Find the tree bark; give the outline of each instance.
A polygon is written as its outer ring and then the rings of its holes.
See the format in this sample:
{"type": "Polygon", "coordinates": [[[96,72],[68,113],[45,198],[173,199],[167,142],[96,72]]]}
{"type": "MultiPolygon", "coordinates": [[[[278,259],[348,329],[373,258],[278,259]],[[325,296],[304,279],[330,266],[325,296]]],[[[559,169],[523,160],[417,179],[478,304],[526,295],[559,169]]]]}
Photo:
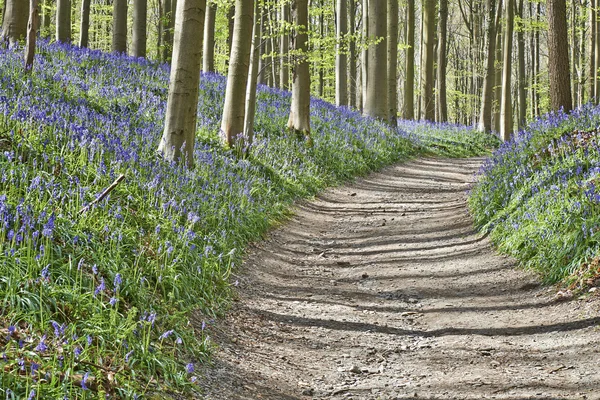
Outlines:
{"type": "Polygon", "coordinates": [[[80,34],[79,47],[86,48],[89,44],[89,38],[90,16],[90,6],[91,0],[82,0],[81,9],[80,34]]]}
{"type": "Polygon", "coordinates": [[[193,153],[196,129],[198,97],[201,61],[201,48],[206,0],[179,0],[176,12],[178,16],[175,31],[174,47],[169,86],[167,107],[164,131],[157,151],[166,160],[177,163],[184,163],[190,168],[194,167],[193,153]]]}
{"type": "MultiPolygon", "coordinates": [[[[163,19],[162,22],[162,60],[166,62],[170,62],[173,51],[173,18],[174,10],[172,10],[172,0],[162,0],[163,19]]],[[[114,0],[117,1],[123,1],[121,0],[114,0]]]]}
{"type": "Polygon", "coordinates": [[[436,21],[436,0],[423,0],[423,48],[422,71],[423,76],[422,89],[422,116],[423,120],[434,121],[435,119],[434,75],[434,66],[435,62],[434,55],[435,33],[436,21]]]}
{"type": "Polygon", "coordinates": [[[437,64],[439,95],[438,93],[439,101],[439,122],[447,122],[448,118],[447,95],[446,79],[447,71],[447,62],[446,58],[447,46],[447,31],[448,9],[448,0],[440,0],[439,7],[439,14],[440,16],[438,38],[438,59],[437,64]]]}
{"type": "Polygon", "coordinates": [[[295,62],[293,64],[292,101],[290,114],[287,126],[289,130],[305,137],[310,141],[310,75],[308,59],[308,0],[294,0],[292,4],[292,12],[294,16],[295,28],[295,32],[293,40],[293,48],[297,53],[295,62]]]}
{"type": "Polygon", "coordinates": [[[5,10],[3,14],[3,21],[1,38],[3,42],[8,42],[11,47],[16,44],[25,37],[27,31],[27,27],[29,12],[29,2],[25,0],[5,0],[5,10]]]}
{"type": "Polygon", "coordinates": [[[600,20],[598,12],[598,8],[600,5],[600,0],[596,0],[596,8],[594,16],[594,30],[595,34],[594,43],[594,63],[595,67],[594,72],[594,97],[597,105],[600,100],[600,41],[600,20]]]}
{"type": "Polygon", "coordinates": [[[222,141],[229,147],[244,147],[242,135],[244,131],[246,96],[252,39],[254,0],[235,0],[234,28],[231,55],[228,71],[227,85],[220,133],[222,141]]]}
{"type": "Polygon", "coordinates": [[[407,44],[406,55],[406,80],[404,90],[403,118],[407,120],[414,120],[414,92],[415,70],[415,7],[414,0],[407,0],[407,36],[406,40],[407,44]]]}
{"type": "Polygon", "coordinates": [[[133,33],[132,54],[136,57],[146,57],[147,35],[147,0],[134,0],[133,19],[133,33]]]}
{"type": "MultiPolygon", "coordinates": [[[[517,35],[518,57],[518,90],[519,106],[518,125],[519,129],[525,126],[527,115],[527,84],[526,73],[525,46],[524,33],[523,29],[519,29],[517,35]]],[[[519,0],[518,11],[519,18],[522,20],[524,17],[524,0],[519,0]]]]}
{"type": "Polygon", "coordinates": [[[28,28],[26,45],[25,54],[25,68],[26,74],[32,70],[33,66],[34,59],[36,47],[36,43],[37,29],[39,25],[39,15],[38,0],[30,0],[30,15],[28,23],[28,28]]]}
{"type": "Polygon", "coordinates": [[[398,27],[399,9],[397,0],[387,0],[387,28],[388,34],[387,39],[387,68],[388,90],[388,121],[392,127],[397,127],[398,110],[397,79],[398,57],[398,27]]]}
{"type": "Polygon", "coordinates": [[[568,40],[566,10],[566,4],[564,0],[547,0],[547,11],[549,28],[548,33],[549,67],[550,89],[550,96],[551,106],[553,110],[558,110],[562,108],[566,113],[572,110],[572,98],[570,76],[570,63],[568,53],[568,40]]]}
{"type": "Polygon", "coordinates": [[[496,29],[499,22],[499,17],[502,7],[502,0],[499,0],[498,9],[496,9],[496,0],[487,0],[487,4],[488,16],[487,21],[488,25],[487,30],[487,39],[488,49],[486,57],[486,67],[483,87],[478,130],[484,132],[490,132],[492,129],[492,114],[493,94],[495,79],[496,41],[496,29]]]}
{"type": "Polygon", "coordinates": [[[215,23],[217,16],[217,3],[207,5],[206,14],[206,20],[204,23],[204,50],[202,56],[202,70],[205,72],[215,72],[215,23]]]}
{"type": "Polygon", "coordinates": [[[368,45],[369,31],[369,22],[368,24],[369,17],[368,0],[362,0],[362,23],[363,45],[363,49],[361,55],[361,77],[362,89],[361,87],[362,95],[362,104],[361,112],[365,113],[364,112],[367,96],[368,73],[369,51],[368,45]]]}
{"type": "Polygon", "coordinates": [[[347,88],[348,84],[347,73],[347,60],[346,47],[344,43],[347,38],[348,31],[347,16],[347,0],[336,0],[336,58],[335,62],[336,90],[336,106],[344,106],[348,104],[348,92],[347,88]]]}
{"type": "Polygon", "coordinates": [[[504,38],[504,46],[503,51],[504,55],[502,83],[502,96],[500,116],[500,134],[503,141],[508,141],[513,133],[512,102],[511,81],[512,83],[512,59],[513,37],[514,11],[514,1],[508,0],[506,7],[506,32],[504,38]]]}
{"type": "MultiPolygon", "coordinates": [[[[71,0],[58,0],[57,2],[56,21],[57,19],[56,32],[56,40],[60,42],[69,43],[71,42],[71,0]]],[[[24,0],[17,0],[22,1],[24,0]]]]}
{"type": "Polygon", "coordinates": [[[227,52],[226,65],[229,65],[229,61],[231,54],[233,38],[234,30],[235,5],[231,5],[228,10],[227,15],[228,32],[227,41],[227,52]]]}
{"type": "Polygon", "coordinates": [[[388,100],[387,52],[387,2],[380,0],[368,0],[368,21],[369,41],[378,43],[370,48],[368,52],[367,96],[364,108],[364,114],[383,121],[388,121],[389,117],[388,100]]]}
{"type": "Polygon", "coordinates": [[[596,101],[595,97],[596,93],[596,76],[597,72],[596,65],[596,43],[598,39],[597,37],[596,26],[595,22],[597,17],[596,6],[596,2],[599,0],[591,0],[590,11],[590,28],[591,34],[590,38],[589,79],[589,96],[592,101],[596,101]]]}
{"type": "Polygon", "coordinates": [[[119,53],[125,53],[127,49],[127,0],[114,0],[113,17],[113,34],[112,51],[119,53]]]}
{"type": "MultiPolygon", "coordinates": [[[[261,38],[260,45],[259,66],[259,70],[258,83],[263,84],[267,84],[267,65],[266,60],[264,56],[267,51],[267,45],[268,41],[261,38]]],[[[267,31],[266,22],[267,21],[266,16],[264,12],[262,12],[260,17],[261,23],[261,37],[264,37],[267,31]]]]}
{"type": "Polygon", "coordinates": [[[280,88],[287,90],[289,89],[289,36],[287,31],[289,24],[289,18],[290,10],[289,3],[286,2],[282,5],[281,10],[281,19],[283,27],[283,32],[281,33],[280,46],[280,88]]]}
{"type": "Polygon", "coordinates": [[[51,20],[52,19],[51,10],[49,3],[49,0],[43,0],[41,4],[41,10],[42,18],[41,25],[42,27],[41,32],[43,37],[47,37],[51,34],[50,30],[51,20]]]}
{"type": "Polygon", "coordinates": [[[356,26],[355,28],[356,18],[356,0],[350,0],[349,7],[349,34],[350,38],[349,45],[349,94],[349,105],[354,108],[357,108],[356,95],[356,90],[358,79],[357,75],[356,44],[355,34],[356,26]]]}
{"type": "Polygon", "coordinates": [[[259,5],[259,1],[255,1],[254,16],[252,39],[250,58],[250,64],[249,75],[246,94],[246,103],[244,127],[244,136],[246,143],[246,147],[245,152],[248,153],[253,142],[254,136],[254,126],[256,106],[257,83],[259,72],[260,45],[262,38],[262,31],[259,5]]]}

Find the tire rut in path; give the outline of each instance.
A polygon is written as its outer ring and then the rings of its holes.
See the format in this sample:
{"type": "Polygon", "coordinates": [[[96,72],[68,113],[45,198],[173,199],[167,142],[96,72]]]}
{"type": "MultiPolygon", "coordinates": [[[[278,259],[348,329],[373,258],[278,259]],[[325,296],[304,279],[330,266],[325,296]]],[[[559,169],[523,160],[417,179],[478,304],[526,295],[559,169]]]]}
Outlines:
{"type": "Polygon", "coordinates": [[[212,328],[211,334],[220,347],[213,368],[207,369],[201,384],[208,399],[401,399],[410,398],[447,399],[550,399],[600,398],[600,357],[599,305],[596,298],[562,303],[554,300],[555,289],[542,287],[534,276],[514,268],[514,261],[496,254],[486,238],[474,231],[466,206],[466,194],[482,159],[420,159],[391,167],[345,186],[326,191],[313,201],[298,204],[294,218],[251,250],[239,277],[239,297],[227,317],[212,328]]]}

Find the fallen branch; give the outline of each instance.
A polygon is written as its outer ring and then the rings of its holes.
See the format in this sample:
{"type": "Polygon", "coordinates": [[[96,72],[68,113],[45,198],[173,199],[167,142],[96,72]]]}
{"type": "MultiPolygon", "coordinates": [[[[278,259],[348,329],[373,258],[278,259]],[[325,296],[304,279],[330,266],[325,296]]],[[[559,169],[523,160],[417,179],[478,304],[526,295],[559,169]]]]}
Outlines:
{"type": "Polygon", "coordinates": [[[125,177],[124,173],[123,175],[122,173],[119,177],[94,200],[84,207],[79,211],[79,215],[87,211],[94,205],[103,200],[125,177]]]}

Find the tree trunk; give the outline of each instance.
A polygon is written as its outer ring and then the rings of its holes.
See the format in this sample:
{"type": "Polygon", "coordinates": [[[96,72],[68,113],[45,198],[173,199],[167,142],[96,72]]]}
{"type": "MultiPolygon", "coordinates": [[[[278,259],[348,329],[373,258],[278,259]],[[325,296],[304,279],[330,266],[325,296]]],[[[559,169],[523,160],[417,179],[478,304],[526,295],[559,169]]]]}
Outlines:
{"type": "Polygon", "coordinates": [[[337,106],[348,105],[348,92],[347,88],[348,84],[347,73],[347,60],[346,47],[344,43],[347,38],[348,31],[347,16],[347,0],[336,0],[336,56],[335,65],[336,87],[336,92],[335,97],[337,106]]]}
{"type": "Polygon", "coordinates": [[[125,53],[127,49],[127,0],[114,0],[113,23],[113,38],[112,51],[119,53],[125,53]]]}
{"type": "MultiPolygon", "coordinates": [[[[57,2],[56,21],[57,19],[56,32],[56,40],[60,42],[69,43],[71,42],[71,0],[58,0],[57,2]]],[[[18,0],[21,1],[26,1],[24,0],[18,0]]]]}
{"type": "Polygon", "coordinates": [[[253,142],[254,134],[254,126],[256,106],[257,83],[259,72],[260,45],[262,38],[261,16],[260,15],[259,1],[255,1],[254,15],[250,61],[249,77],[247,86],[246,97],[245,119],[244,124],[244,136],[246,143],[245,153],[248,153],[253,142]]]}
{"type": "Polygon", "coordinates": [[[434,121],[435,117],[434,76],[434,66],[435,62],[434,55],[435,33],[436,23],[436,0],[423,0],[423,45],[424,47],[422,63],[423,84],[422,89],[422,119],[430,121],[434,121]]]}
{"type": "MultiPolygon", "coordinates": [[[[162,0],[163,19],[162,22],[162,60],[166,62],[170,62],[173,51],[173,18],[174,10],[172,10],[172,0],[162,0]]],[[[123,1],[121,0],[114,0],[117,1],[123,1]]]]}
{"type": "Polygon", "coordinates": [[[368,0],[368,20],[369,42],[378,42],[369,49],[368,54],[367,95],[363,113],[368,116],[384,121],[389,121],[388,96],[387,57],[387,2],[380,0],[368,0]]]}
{"type": "Polygon", "coordinates": [[[414,102],[415,60],[415,7],[414,0],[407,0],[407,36],[406,40],[407,44],[406,55],[406,80],[404,88],[404,93],[403,118],[407,120],[414,120],[414,102]]]}
{"type": "Polygon", "coordinates": [[[204,50],[202,56],[202,71],[207,72],[215,72],[215,23],[217,16],[217,5],[212,3],[207,6],[206,13],[206,20],[204,23],[204,50]]]}
{"type": "Polygon", "coordinates": [[[590,39],[589,78],[589,94],[590,100],[596,102],[595,96],[596,92],[595,85],[596,87],[596,54],[595,56],[596,48],[597,36],[595,20],[596,22],[596,2],[599,0],[591,0],[590,13],[590,25],[591,35],[590,39]]]}
{"type": "Polygon", "coordinates": [[[368,47],[369,29],[369,22],[368,24],[369,16],[369,5],[368,0],[362,0],[362,19],[363,43],[363,49],[361,55],[361,62],[362,96],[362,108],[361,110],[364,114],[364,110],[366,103],[367,95],[368,73],[369,51],[368,47]]]}
{"type": "Polygon", "coordinates": [[[349,34],[350,38],[349,45],[349,91],[348,95],[349,99],[349,105],[354,108],[357,108],[356,96],[357,78],[356,45],[355,33],[356,27],[355,28],[356,18],[356,0],[350,0],[349,9],[349,34]]]}
{"type": "Polygon", "coordinates": [[[448,9],[448,0],[440,0],[439,11],[440,16],[438,38],[438,60],[437,64],[439,95],[439,122],[447,122],[448,118],[447,97],[446,79],[447,69],[447,62],[446,58],[447,46],[447,31],[448,9]]]}
{"type": "Polygon", "coordinates": [[[42,27],[41,32],[43,37],[47,37],[51,34],[50,30],[51,20],[52,18],[51,7],[49,3],[49,0],[43,0],[41,4],[42,19],[41,24],[42,27]]]}
{"type": "Polygon", "coordinates": [[[287,127],[292,131],[299,135],[303,135],[310,140],[310,75],[308,59],[308,34],[307,30],[308,24],[308,0],[294,0],[292,4],[292,12],[294,15],[294,22],[296,27],[293,42],[293,48],[297,53],[295,62],[293,66],[292,97],[291,109],[287,127]]]}
{"type": "Polygon", "coordinates": [[[132,54],[136,57],[146,57],[146,52],[147,38],[146,34],[147,26],[147,0],[134,0],[133,19],[133,33],[132,54]]]}
{"type": "Polygon", "coordinates": [[[80,34],[79,47],[86,48],[89,46],[89,38],[90,16],[90,6],[91,0],[82,0],[81,9],[80,34]]]}
{"type": "Polygon", "coordinates": [[[234,26],[235,6],[230,4],[227,14],[227,24],[228,29],[227,44],[227,50],[226,65],[229,65],[229,61],[231,54],[233,38],[234,30],[234,26]]]}
{"type": "Polygon", "coordinates": [[[486,57],[486,68],[482,96],[480,114],[478,129],[483,132],[490,132],[492,129],[492,110],[494,85],[495,79],[496,41],[496,29],[499,22],[499,17],[502,7],[502,0],[499,0],[498,11],[496,11],[496,0],[487,0],[487,4],[488,16],[487,21],[488,25],[487,30],[487,39],[488,49],[486,57]]]}
{"type": "Polygon", "coordinates": [[[287,90],[289,89],[289,37],[288,33],[289,19],[290,10],[289,3],[284,3],[281,8],[281,20],[283,23],[284,29],[281,35],[280,44],[280,52],[281,50],[280,59],[280,88],[287,90]]]}
{"type": "MultiPolygon", "coordinates": [[[[525,42],[523,29],[519,29],[517,34],[518,56],[518,90],[519,106],[518,125],[519,129],[525,126],[527,115],[527,88],[525,52],[525,42]]],[[[519,0],[518,14],[520,19],[524,19],[524,0],[519,0]]]]}
{"type": "Polygon", "coordinates": [[[231,55],[228,71],[227,85],[220,133],[222,141],[229,147],[244,147],[242,137],[244,131],[246,96],[252,39],[254,0],[235,0],[234,28],[231,55]]]}
{"type": "Polygon", "coordinates": [[[500,116],[500,134],[503,141],[508,141],[513,133],[512,102],[512,93],[511,89],[512,75],[512,59],[513,37],[514,11],[514,1],[508,0],[506,6],[506,31],[504,39],[504,46],[503,51],[504,57],[502,83],[502,96],[500,116]]]}
{"type": "Polygon", "coordinates": [[[29,2],[25,0],[5,0],[5,10],[3,14],[3,21],[1,38],[3,42],[9,42],[11,47],[16,44],[25,37],[27,30],[27,26],[29,14],[29,2]]]}
{"type": "Polygon", "coordinates": [[[169,86],[167,107],[164,130],[157,152],[168,161],[179,163],[183,162],[190,168],[194,167],[193,153],[196,129],[201,57],[201,48],[206,0],[179,0],[176,12],[178,16],[175,28],[175,42],[169,86]]]}
{"type": "Polygon", "coordinates": [[[266,16],[264,12],[262,12],[260,17],[261,23],[261,37],[263,37],[260,42],[259,68],[258,83],[263,84],[267,84],[267,65],[266,60],[264,56],[267,51],[267,45],[268,41],[264,39],[265,33],[267,33],[266,20],[266,16]]]}
{"type": "MultiPolygon", "coordinates": [[[[323,47],[322,41],[319,45],[321,48],[319,52],[320,58],[318,65],[318,89],[319,97],[323,98],[324,94],[324,56],[325,50],[321,47],[323,47]]],[[[325,0],[320,1],[321,8],[319,16],[319,34],[321,38],[325,38],[325,23],[324,18],[325,0]]]]}
{"type": "Polygon", "coordinates": [[[552,110],[558,110],[563,108],[566,113],[572,110],[572,100],[570,76],[570,63],[568,55],[568,40],[566,10],[566,4],[564,0],[548,0],[547,4],[548,26],[549,24],[548,37],[550,92],[550,99],[552,110]]]}
{"type": "Polygon", "coordinates": [[[25,72],[27,73],[31,71],[33,67],[34,57],[36,48],[36,44],[37,28],[39,24],[39,15],[38,0],[30,0],[30,14],[28,24],[28,28],[26,44],[25,55],[25,72]]]}
{"type": "Polygon", "coordinates": [[[600,19],[598,13],[598,6],[600,6],[600,0],[596,0],[596,9],[594,21],[594,30],[595,34],[594,43],[594,57],[595,55],[594,64],[594,97],[597,105],[600,100],[600,75],[599,73],[600,67],[600,19]]]}
{"type": "Polygon", "coordinates": [[[387,38],[387,69],[388,91],[387,95],[388,99],[388,121],[393,128],[397,126],[398,111],[397,107],[398,101],[397,89],[398,47],[398,21],[399,9],[397,0],[387,0],[387,29],[388,33],[387,38]]]}

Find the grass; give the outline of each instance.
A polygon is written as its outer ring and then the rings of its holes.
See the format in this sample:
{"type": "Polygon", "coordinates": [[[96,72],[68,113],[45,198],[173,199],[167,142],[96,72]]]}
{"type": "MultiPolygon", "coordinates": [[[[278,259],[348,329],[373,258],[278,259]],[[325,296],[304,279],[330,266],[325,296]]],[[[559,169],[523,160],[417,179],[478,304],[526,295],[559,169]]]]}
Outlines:
{"type": "Polygon", "coordinates": [[[482,169],[480,181],[470,195],[469,204],[478,226],[483,230],[491,233],[491,238],[502,251],[518,259],[524,266],[537,272],[549,283],[564,282],[578,287],[596,283],[599,276],[600,200],[600,108],[588,105],[569,113],[552,113],[535,121],[524,131],[498,149],[482,169]]]}
{"type": "Polygon", "coordinates": [[[286,135],[284,129],[290,102],[289,93],[260,86],[256,122],[256,141],[247,159],[240,159],[219,144],[217,134],[225,91],[225,78],[214,74],[203,74],[201,81],[198,138],[195,150],[196,169],[189,171],[157,159],[155,152],[160,136],[166,105],[169,67],[146,61],[41,41],[33,75],[25,76],[22,71],[22,49],[0,50],[0,349],[0,396],[8,398],[98,398],[108,396],[124,398],[152,397],[154,393],[187,394],[196,390],[195,365],[206,361],[211,349],[207,326],[226,309],[234,283],[229,279],[250,240],[259,240],[269,227],[286,216],[293,201],[397,161],[421,154],[484,154],[493,141],[470,130],[420,124],[393,130],[356,112],[314,99],[311,104],[313,147],[286,135]],[[122,173],[126,178],[107,197],[84,212],[80,212],[122,173]]]}

